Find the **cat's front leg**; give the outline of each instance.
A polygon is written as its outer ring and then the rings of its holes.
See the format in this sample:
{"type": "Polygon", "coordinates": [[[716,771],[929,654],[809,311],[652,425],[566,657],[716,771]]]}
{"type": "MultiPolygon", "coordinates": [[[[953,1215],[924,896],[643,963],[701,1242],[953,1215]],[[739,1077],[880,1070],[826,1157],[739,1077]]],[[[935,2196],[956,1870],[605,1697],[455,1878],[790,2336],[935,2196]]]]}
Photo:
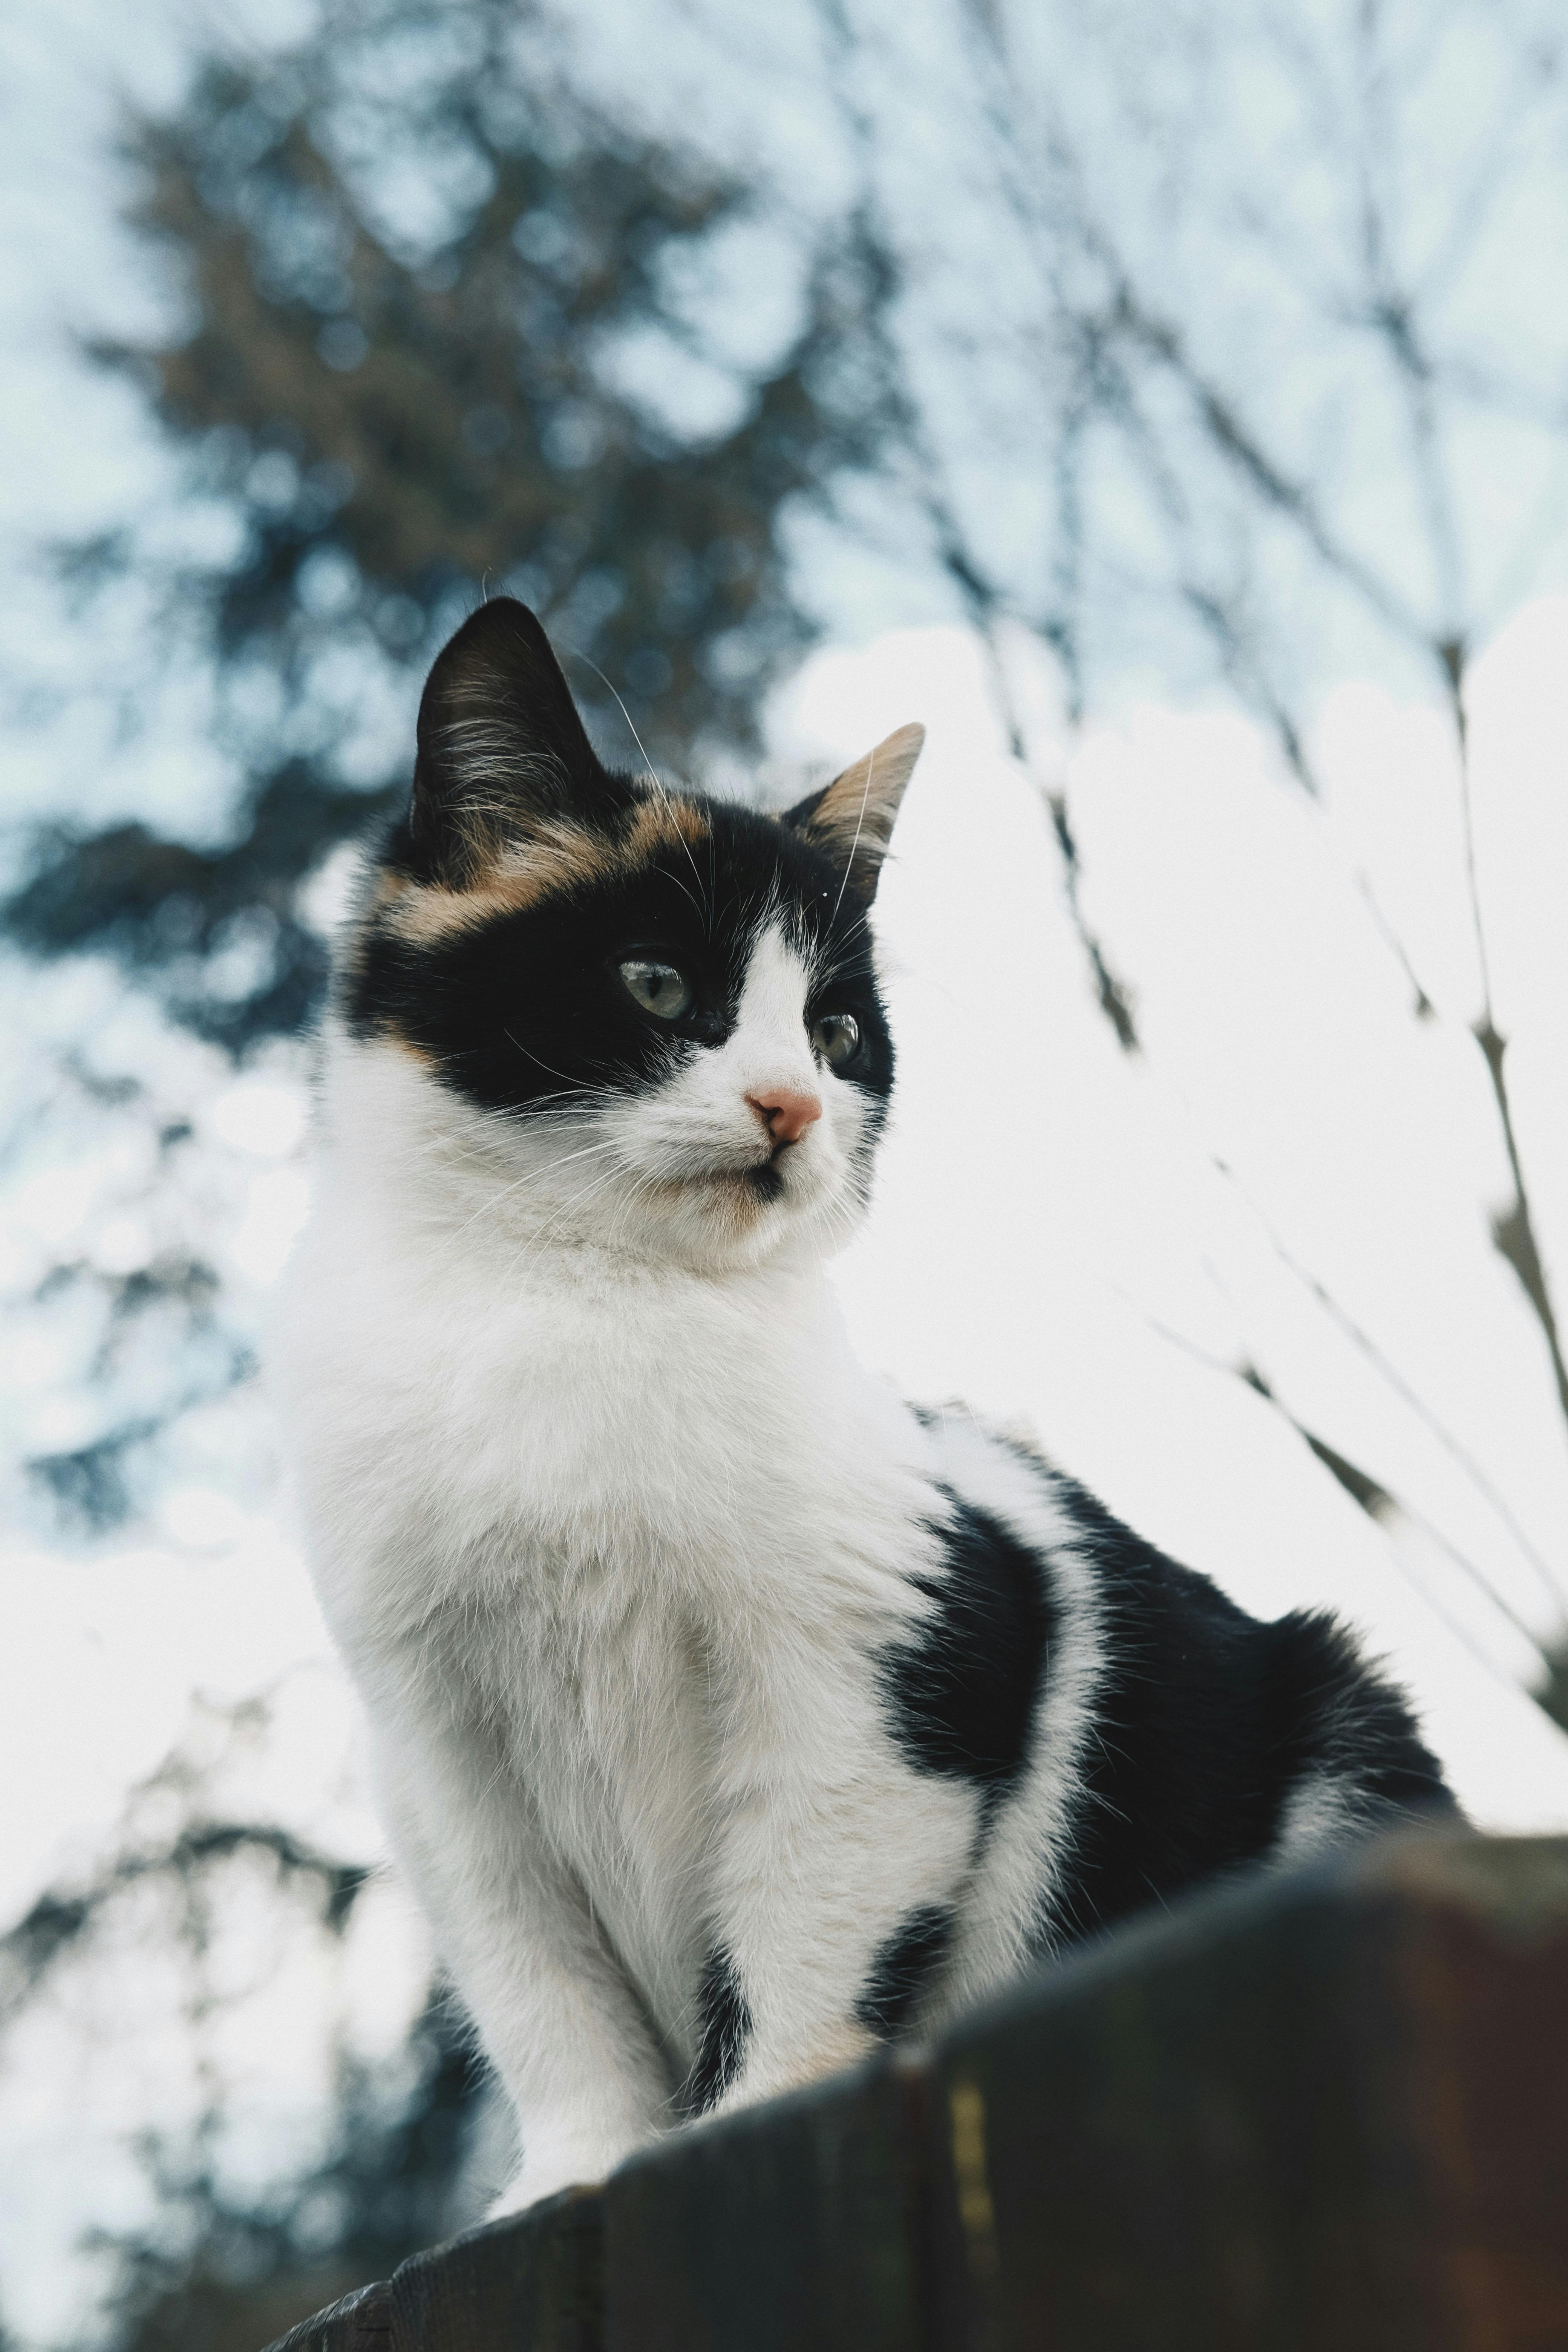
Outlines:
{"type": "Polygon", "coordinates": [[[513,2212],[564,2187],[597,2181],[673,2120],[667,2066],[650,2034],[644,2009],[595,1927],[583,1890],[543,1837],[529,1793],[478,1725],[465,1722],[449,1692],[434,1694],[411,1679],[390,1705],[384,1691],[376,1731],[377,1781],[395,1847],[429,1916],[437,1946],[516,2113],[521,2166],[495,2210],[513,2212]]]}
{"type": "Polygon", "coordinates": [[[772,1725],[755,1743],[754,1770],[736,1777],[720,1844],[710,1942],[700,1984],[699,2054],[685,2091],[689,2113],[721,2112],[794,2088],[852,2063],[909,2024],[942,1970],[976,1840],[979,1803],[970,1783],[911,1770],[888,1740],[868,1691],[851,1688],[787,1726],[772,1725]]]}

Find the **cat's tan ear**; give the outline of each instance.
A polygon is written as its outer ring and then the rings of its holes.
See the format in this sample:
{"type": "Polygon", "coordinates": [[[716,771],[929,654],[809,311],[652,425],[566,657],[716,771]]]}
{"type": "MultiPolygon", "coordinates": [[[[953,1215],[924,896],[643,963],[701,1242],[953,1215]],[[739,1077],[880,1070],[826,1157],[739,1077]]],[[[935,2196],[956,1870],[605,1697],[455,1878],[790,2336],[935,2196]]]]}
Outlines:
{"type": "Polygon", "coordinates": [[[783,821],[800,832],[842,866],[848,889],[865,905],[873,898],[901,800],[924,743],[925,730],[917,722],[896,730],[821,790],[787,811],[783,821]]]}

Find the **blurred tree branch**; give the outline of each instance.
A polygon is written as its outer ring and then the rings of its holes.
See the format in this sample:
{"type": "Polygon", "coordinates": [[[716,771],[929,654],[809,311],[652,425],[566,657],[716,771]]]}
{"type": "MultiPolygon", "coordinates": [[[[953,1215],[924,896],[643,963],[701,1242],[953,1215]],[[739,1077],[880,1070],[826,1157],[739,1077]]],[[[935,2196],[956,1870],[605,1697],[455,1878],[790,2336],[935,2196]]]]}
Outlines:
{"type": "MultiPolygon", "coordinates": [[[[876,349],[892,464],[906,498],[924,514],[935,558],[984,646],[1002,735],[1040,794],[1062,861],[1065,909],[1080,943],[1096,1000],[1124,1051],[1138,1048],[1134,992],[1089,921],[1064,760],[1041,775],[1009,679],[999,632],[1011,622],[1054,649],[1063,668],[1070,729],[1081,728],[1097,632],[1089,581],[1104,571],[1115,528],[1097,498],[1089,450],[1110,435],[1142,487],[1148,520],[1163,533],[1166,597],[1190,614],[1210,644],[1221,675],[1271,730],[1288,771],[1319,804],[1299,698],[1281,685],[1289,620],[1258,595],[1269,533],[1286,532],[1321,591],[1348,591],[1375,625],[1443,685],[1456,746],[1481,1014],[1465,1024],[1481,1050],[1513,1192],[1491,1227],[1540,1329],[1566,1430],[1568,1375],[1496,1024],[1476,863],[1464,690],[1467,651],[1483,625],[1469,599],[1450,420],[1479,406],[1537,416],[1560,435],[1568,420],[1555,386],[1534,392],[1433,325],[1436,305],[1476,252],[1531,122],[1561,99],[1562,41],[1525,5],[1491,21],[1512,62],[1470,144],[1477,152],[1423,264],[1396,202],[1410,96],[1431,68],[1442,30],[1378,4],[1349,7],[1312,24],[1267,6],[1251,13],[1250,31],[1283,65],[1348,200],[1326,236],[1307,247],[1269,213],[1267,189],[1237,200],[1273,296],[1299,304],[1373,357],[1391,388],[1425,580],[1415,583],[1408,545],[1389,546],[1399,571],[1360,549],[1332,513],[1332,483],[1321,488],[1278,446],[1279,384],[1220,373],[1194,347],[1207,322],[1200,310],[1179,320],[1149,289],[1168,247],[1158,219],[1143,219],[1144,253],[1135,264],[1096,197],[1060,75],[1053,86],[1026,52],[1048,20],[994,0],[954,0],[947,16],[970,79],[949,87],[946,115],[969,125],[975,184],[1031,273],[1022,308],[995,315],[971,338],[1018,352],[1015,382],[1038,399],[1029,427],[1017,429],[1018,478],[1049,487],[1057,536],[1043,578],[991,552],[992,516],[955,495],[945,428],[902,323],[910,291],[933,276],[932,232],[886,196],[885,142],[895,133],[861,95],[877,37],[847,0],[817,0],[858,176],[857,230],[894,296],[878,311],[876,349]],[[1222,491],[1230,545],[1203,522],[1205,498],[1222,491]]],[[[1538,1577],[1555,1621],[1563,1622],[1565,1588],[1498,1486],[1374,1342],[1269,1230],[1270,1245],[1379,1377],[1454,1460],[1538,1577]]],[[[1400,965],[1418,1020],[1458,1020],[1438,1009],[1363,870],[1348,877],[1382,942],[1400,965]]],[[[1379,1487],[1303,1430],[1317,1456],[1363,1504],[1379,1487]]],[[[1103,58],[1126,15],[1111,4],[1094,17],[1103,58]]],[[[1128,136],[1137,117],[1138,68],[1129,63],[1121,88],[1128,136]]],[[[1427,1530],[1465,1574],[1473,1572],[1439,1529],[1427,1530]]],[[[1300,1428],[1267,1382],[1257,1391],[1300,1428]]]]}

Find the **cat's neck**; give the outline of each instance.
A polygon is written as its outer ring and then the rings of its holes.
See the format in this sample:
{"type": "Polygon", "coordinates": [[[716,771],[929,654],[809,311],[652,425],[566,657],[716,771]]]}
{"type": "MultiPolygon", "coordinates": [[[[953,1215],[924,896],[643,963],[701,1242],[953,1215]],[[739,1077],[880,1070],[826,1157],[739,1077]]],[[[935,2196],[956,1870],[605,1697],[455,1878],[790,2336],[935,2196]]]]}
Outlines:
{"type": "MultiPolygon", "coordinates": [[[[439,1549],[459,1579],[499,1525],[546,1526],[573,1556],[679,1561],[718,1579],[707,1597],[732,1589],[734,1562],[750,1561],[742,1589],[754,1597],[758,1480],[768,1494],[776,1589],[797,1610],[799,1589],[837,1558],[864,1600],[868,1525],[904,1528],[920,1516],[927,1436],[890,1387],[859,1360],[820,1257],[787,1257],[718,1271],[643,1260],[607,1235],[571,1237],[528,1229],[484,1165],[429,1150],[416,1121],[389,1115],[411,1090],[353,1081],[328,1088],[318,1205],[293,1270],[278,1350],[301,1361],[326,1421],[345,1393],[375,1436],[375,1513],[426,1523],[436,1492],[445,1515],[439,1549]]],[[[417,1587],[399,1588],[389,1604],[399,1622],[423,1622],[433,1590],[423,1568],[417,1587]]]]}

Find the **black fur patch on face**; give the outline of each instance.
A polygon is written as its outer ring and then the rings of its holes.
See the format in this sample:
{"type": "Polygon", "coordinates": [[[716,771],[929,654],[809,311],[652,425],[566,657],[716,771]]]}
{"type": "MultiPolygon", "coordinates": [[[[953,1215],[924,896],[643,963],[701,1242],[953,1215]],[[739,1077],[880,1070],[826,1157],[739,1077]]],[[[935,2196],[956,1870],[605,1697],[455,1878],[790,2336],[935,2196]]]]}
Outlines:
{"type": "MultiPolygon", "coordinates": [[[[624,843],[650,804],[621,778],[622,818],[600,826],[605,856],[584,855],[580,870],[526,906],[496,911],[482,892],[471,899],[477,919],[465,921],[460,893],[449,904],[455,919],[445,929],[412,922],[396,898],[366,917],[345,971],[341,1002],[351,1030],[359,1037],[394,1036],[427,1058],[443,1081],[482,1108],[517,1114],[581,1106],[605,1089],[628,1091],[659,1084],[685,1057],[722,1042],[733,1028],[742,984],[761,925],[780,919],[818,974],[805,1024],[829,1012],[850,1012],[860,1027],[860,1052],[836,1073],[881,1105],[892,1087],[893,1053],[863,917],[823,852],[777,821],[741,808],[686,796],[682,804],[701,821],[697,838],[654,836],[649,852],[627,867],[624,843]],[[692,1006],[676,1022],[658,1021],[627,993],[617,967],[627,955],[650,956],[674,963],[693,984],[692,1006]]],[[[401,848],[395,835],[384,867],[397,880],[401,848]]]]}
{"type": "Polygon", "coordinates": [[[1053,1490],[1079,1525],[1078,1548],[1095,1570],[1105,1662],[1058,1928],[1070,1940],[1093,1935],[1131,1911],[1265,1858],[1274,1843],[1289,1795],[1316,1771],[1325,1770],[1378,1811],[1426,1806],[1455,1811],[1436,1762],[1420,1741],[1405,1701],[1362,1660],[1349,1636],[1329,1617],[1299,1612],[1267,1624],[1251,1618],[1206,1578],[1171,1560],[1121,1524],[1073,1480],[1050,1473],[1053,1490]]]}
{"type": "Polygon", "coordinates": [[[861,2024],[882,2039],[892,2039],[907,2028],[916,2004],[942,1965],[951,1944],[953,1924],[952,1913],[942,1905],[926,1905],[914,1909],[878,1951],[856,2004],[855,2016],[861,2024]]]}
{"type": "Polygon", "coordinates": [[[879,1679],[892,1734],[910,1763],[919,1770],[966,1779],[977,1785],[985,1820],[1016,1783],[1028,1759],[1052,1619],[1040,1564],[1031,1551],[989,1514],[949,1495],[953,1519],[937,1530],[947,1558],[947,1575],[917,1580],[936,1605],[910,1643],[891,1646],[880,1656],[879,1679]]]}
{"type": "Polygon", "coordinates": [[[704,1965],[699,1990],[699,2052],[679,2098],[683,2112],[689,2116],[700,2116],[715,2104],[738,2074],[752,2028],[751,2015],[732,1957],[720,1947],[711,1952],[704,1965]]]}

